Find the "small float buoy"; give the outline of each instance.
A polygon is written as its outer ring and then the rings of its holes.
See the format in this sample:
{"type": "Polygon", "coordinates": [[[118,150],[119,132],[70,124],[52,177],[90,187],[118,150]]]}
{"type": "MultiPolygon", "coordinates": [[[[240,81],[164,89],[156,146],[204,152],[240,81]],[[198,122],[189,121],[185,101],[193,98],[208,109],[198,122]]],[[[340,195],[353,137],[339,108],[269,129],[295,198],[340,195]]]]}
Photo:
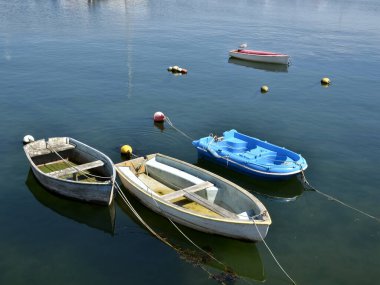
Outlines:
{"type": "Polygon", "coordinates": [[[129,145],[124,145],[120,148],[120,152],[123,154],[127,155],[131,155],[132,153],[132,147],[129,145]]]}
{"type": "Polygon", "coordinates": [[[175,75],[187,74],[188,72],[188,70],[184,68],[178,67],[180,66],[174,65],[176,66],[171,66],[167,68],[168,71],[173,73],[175,75]]]}
{"type": "Polygon", "coordinates": [[[321,84],[324,85],[329,85],[331,82],[329,78],[325,77],[321,79],[321,84]]]}
{"type": "Polygon", "coordinates": [[[154,118],[154,122],[164,122],[165,118],[165,115],[161,112],[156,112],[155,114],[154,112],[153,120],[154,118]]]}
{"type": "Polygon", "coordinates": [[[261,93],[267,93],[269,91],[269,87],[265,85],[264,84],[261,88],[261,93]]]}
{"type": "Polygon", "coordinates": [[[34,137],[30,135],[26,135],[25,137],[24,135],[23,142],[25,144],[29,144],[27,143],[33,142],[35,141],[34,137]]]}

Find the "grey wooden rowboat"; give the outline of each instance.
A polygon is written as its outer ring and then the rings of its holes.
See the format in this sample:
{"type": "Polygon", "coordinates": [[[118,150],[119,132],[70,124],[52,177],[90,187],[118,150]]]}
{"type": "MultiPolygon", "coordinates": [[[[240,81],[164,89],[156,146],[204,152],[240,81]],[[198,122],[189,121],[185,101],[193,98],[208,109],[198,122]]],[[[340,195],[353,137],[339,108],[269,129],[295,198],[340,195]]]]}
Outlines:
{"type": "Polygon", "coordinates": [[[114,192],[115,170],[112,162],[109,157],[97,150],[83,143],[71,138],[65,137],[55,137],[47,140],[43,139],[29,143],[24,146],[24,150],[29,161],[33,172],[39,182],[45,187],[53,192],[63,196],[92,203],[110,205],[114,197],[114,192]]]}
{"type": "Polygon", "coordinates": [[[124,186],[145,205],[152,210],[181,224],[200,231],[240,239],[254,241],[260,241],[264,239],[271,223],[271,218],[265,207],[256,197],[237,185],[217,175],[190,164],[161,154],[154,154],[119,163],[114,166],[124,186]]]}

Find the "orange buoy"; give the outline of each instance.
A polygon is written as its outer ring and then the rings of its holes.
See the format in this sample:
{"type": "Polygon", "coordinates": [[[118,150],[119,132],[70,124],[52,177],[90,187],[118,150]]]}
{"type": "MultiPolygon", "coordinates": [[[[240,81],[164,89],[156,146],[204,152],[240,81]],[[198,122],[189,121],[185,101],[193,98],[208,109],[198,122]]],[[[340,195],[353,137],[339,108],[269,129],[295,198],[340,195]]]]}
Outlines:
{"type": "Polygon", "coordinates": [[[164,122],[165,118],[165,115],[161,112],[156,112],[155,114],[154,112],[153,120],[154,118],[154,122],[164,122]]]}

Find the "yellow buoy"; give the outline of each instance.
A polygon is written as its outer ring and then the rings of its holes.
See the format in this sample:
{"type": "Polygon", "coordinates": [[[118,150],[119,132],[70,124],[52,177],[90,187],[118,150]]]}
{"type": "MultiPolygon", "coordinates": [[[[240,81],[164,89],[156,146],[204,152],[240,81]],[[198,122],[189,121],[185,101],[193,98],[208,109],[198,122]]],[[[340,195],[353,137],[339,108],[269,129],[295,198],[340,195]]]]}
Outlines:
{"type": "Polygon", "coordinates": [[[121,153],[124,154],[130,154],[128,155],[132,154],[132,147],[129,145],[123,145],[120,150],[121,153]]]}
{"type": "Polygon", "coordinates": [[[261,93],[267,93],[269,91],[269,87],[265,85],[264,84],[261,88],[261,93]]]}
{"type": "Polygon", "coordinates": [[[326,77],[325,77],[321,79],[321,84],[324,85],[329,85],[330,83],[330,79],[326,77]]]}

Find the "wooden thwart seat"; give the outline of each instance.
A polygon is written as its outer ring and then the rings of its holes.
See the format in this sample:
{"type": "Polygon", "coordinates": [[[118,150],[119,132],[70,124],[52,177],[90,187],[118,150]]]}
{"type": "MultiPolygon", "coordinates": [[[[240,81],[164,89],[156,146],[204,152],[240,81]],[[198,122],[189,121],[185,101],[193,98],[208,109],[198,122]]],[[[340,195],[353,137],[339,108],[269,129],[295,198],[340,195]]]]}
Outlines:
{"type": "Polygon", "coordinates": [[[48,174],[50,176],[58,178],[58,177],[73,174],[82,171],[88,170],[94,168],[99,167],[104,165],[104,162],[100,160],[96,160],[98,161],[95,161],[79,165],[78,165],[74,167],[70,167],[65,169],[52,172],[48,174]]]}
{"type": "Polygon", "coordinates": [[[175,191],[176,192],[170,193],[160,197],[166,201],[173,200],[180,197],[185,197],[190,200],[197,203],[202,206],[218,214],[223,217],[237,219],[238,217],[237,215],[221,207],[194,193],[201,190],[214,186],[211,182],[206,181],[201,183],[188,187],[184,189],[175,191]]]}
{"type": "Polygon", "coordinates": [[[213,184],[207,181],[201,183],[173,192],[162,196],[160,197],[166,201],[174,200],[175,199],[183,196],[187,193],[193,193],[210,187],[214,186],[213,184]]]}
{"type": "Polygon", "coordinates": [[[66,150],[73,149],[75,148],[75,146],[70,144],[67,144],[59,146],[54,146],[54,148],[50,149],[48,148],[36,150],[29,150],[29,153],[30,157],[34,157],[49,154],[54,152],[54,151],[58,152],[66,150]]]}

